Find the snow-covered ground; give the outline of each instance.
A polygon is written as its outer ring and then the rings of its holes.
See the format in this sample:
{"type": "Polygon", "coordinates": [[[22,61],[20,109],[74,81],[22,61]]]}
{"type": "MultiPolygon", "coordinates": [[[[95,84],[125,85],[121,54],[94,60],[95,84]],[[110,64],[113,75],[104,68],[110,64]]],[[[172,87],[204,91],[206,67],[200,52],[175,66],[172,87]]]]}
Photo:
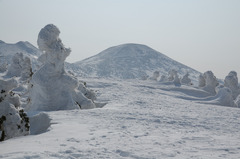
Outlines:
{"type": "Polygon", "coordinates": [[[36,126],[32,128],[32,135],[15,138],[0,142],[0,158],[9,159],[35,159],[46,158],[50,159],[101,158],[132,158],[137,159],[166,158],[189,159],[187,158],[202,159],[213,159],[217,158],[240,159],[240,109],[236,108],[196,103],[200,100],[189,100],[194,99],[205,98],[207,94],[197,89],[191,88],[186,86],[176,87],[172,85],[161,85],[155,81],[119,80],[95,79],[81,79],[87,82],[87,86],[96,91],[99,102],[108,102],[106,107],[88,110],[75,110],[46,112],[34,121],[36,126]],[[47,115],[51,118],[50,126],[46,132],[49,121],[47,115]]]}

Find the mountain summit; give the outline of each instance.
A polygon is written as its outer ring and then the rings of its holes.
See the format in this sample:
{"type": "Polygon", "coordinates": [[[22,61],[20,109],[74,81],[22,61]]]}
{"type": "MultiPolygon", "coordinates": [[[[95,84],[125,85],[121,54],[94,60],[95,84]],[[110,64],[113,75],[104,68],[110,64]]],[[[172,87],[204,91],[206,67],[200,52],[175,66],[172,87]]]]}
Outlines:
{"type": "Polygon", "coordinates": [[[154,71],[159,71],[161,75],[166,75],[172,69],[177,70],[181,77],[188,72],[192,78],[196,79],[199,74],[199,72],[170,58],[163,54],[145,45],[137,44],[129,44],[124,44],[112,47],[105,50],[96,55],[81,61],[74,63],[77,67],[73,67],[75,71],[81,74],[81,76],[92,77],[109,77],[125,79],[130,79],[141,78],[147,76],[152,76],[154,71]]]}

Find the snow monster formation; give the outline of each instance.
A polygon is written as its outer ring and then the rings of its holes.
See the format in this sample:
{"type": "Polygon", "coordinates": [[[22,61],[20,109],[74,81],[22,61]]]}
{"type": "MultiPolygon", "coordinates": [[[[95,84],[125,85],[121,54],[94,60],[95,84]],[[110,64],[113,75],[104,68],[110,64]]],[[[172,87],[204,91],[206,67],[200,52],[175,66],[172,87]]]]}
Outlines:
{"type": "Polygon", "coordinates": [[[42,63],[42,67],[33,74],[31,82],[33,87],[30,90],[30,96],[29,103],[26,108],[29,111],[52,111],[61,110],[82,109],[86,109],[95,108],[96,106],[91,99],[89,99],[83,94],[81,90],[83,86],[74,76],[66,72],[64,66],[64,62],[66,58],[70,54],[71,50],[69,48],[65,48],[59,36],[60,32],[58,28],[54,24],[50,24],[43,27],[39,33],[37,43],[39,48],[43,53],[38,60],[42,63]]]}
{"type": "Polygon", "coordinates": [[[215,104],[225,106],[235,107],[238,106],[234,103],[236,103],[234,100],[232,90],[236,90],[238,88],[238,84],[236,74],[236,72],[230,72],[228,76],[225,78],[225,82],[224,85],[219,85],[219,84],[216,78],[212,72],[211,71],[207,71],[202,75],[199,76],[199,87],[201,88],[212,95],[211,97],[205,99],[205,103],[204,101],[203,103],[215,104]]]}
{"type": "Polygon", "coordinates": [[[224,82],[224,86],[229,88],[230,89],[232,93],[233,99],[237,99],[235,98],[240,94],[240,90],[238,86],[238,81],[237,72],[233,71],[231,71],[225,78],[224,82]]]}
{"type": "Polygon", "coordinates": [[[181,80],[181,84],[190,85],[192,85],[191,80],[189,77],[189,73],[186,73],[181,80]]]}
{"type": "Polygon", "coordinates": [[[10,138],[27,135],[29,134],[29,119],[22,109],[20,109],[20,100],[19,96],[12,92],[11,90],[17,87],[17,82],[15,79],[11,79],[3,80],[5,79],[0,79],[0,141],[3,141],[10,138]]]}
{"type": "Polygon", "coordinates": [[[216,95],[216,90],[215,90],[219,83],[218,82],[216,78],[212,72],[213,71],[208,71],[204,73],[205,74],[199,76],[199,86],[201,86],[203,90],[206,90],[204,91],[208,92],[213,95],[216,95]]]}
{"type": "Polygon", "coordinates": [[[175,86],[180,85],[181,85],[179,75],[178,77],[178,72],[176,70],[172,69],[173,70],[169,71],[169,75],[168,79],[169,81],[173,81],[174,85],[177,85],[175,86]]]}

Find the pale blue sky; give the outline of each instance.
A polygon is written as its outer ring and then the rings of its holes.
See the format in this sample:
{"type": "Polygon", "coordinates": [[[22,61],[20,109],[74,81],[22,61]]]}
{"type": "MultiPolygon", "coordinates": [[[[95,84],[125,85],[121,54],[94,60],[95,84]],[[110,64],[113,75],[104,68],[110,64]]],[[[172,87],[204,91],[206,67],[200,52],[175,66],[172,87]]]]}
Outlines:
{"type": "Polygon", "coordinates": [[[14,43],[20,41],[28,41],[36,46],[37,36],[41,28],[50,23],[56,24],[61,32],[60,37],[66,46],[72,48],[72,52],[66,61],[70,62],[75,62],[94,55],[107,48],[113,46],[126,43],[137,43],[144,44],[182,63],[202,72],[212,70],[218,78],[224,78],[230,70],[236,70],[240,76],[240,0],[0,0],[0,39],[8,43],[14,43]]]}

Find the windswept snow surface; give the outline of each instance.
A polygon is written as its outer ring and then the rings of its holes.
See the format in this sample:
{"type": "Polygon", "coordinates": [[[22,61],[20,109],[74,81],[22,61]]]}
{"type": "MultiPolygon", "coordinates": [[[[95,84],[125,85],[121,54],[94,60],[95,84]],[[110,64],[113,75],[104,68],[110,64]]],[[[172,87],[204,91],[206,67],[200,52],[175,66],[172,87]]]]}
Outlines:
{"type": "Polygon", "coordinates": [[[118,159],[125,158],[141,159],[168,158],[187,159],[191,158],[198,159],[215,159],[219,158],[240,159],[240,109],[215,105],[199,104],[189,98],[204,98],[209,95],[205,92],[188,86],[176,87],[172,85],[164,85],[154,81],[120,80],[112,81],[104,79],[83,79],[89,87],[97,92],[99,102],[109,102],[106,106],[100,109],[59,111],[45,112],[50,119],[50,126],[44,133],[11,139],[0,143],[0,158],[9,159],[15,159],[19,158],[30,159],[38,159],[42,158],[55,159],[98,158],[114,158],[118,159]]]}

